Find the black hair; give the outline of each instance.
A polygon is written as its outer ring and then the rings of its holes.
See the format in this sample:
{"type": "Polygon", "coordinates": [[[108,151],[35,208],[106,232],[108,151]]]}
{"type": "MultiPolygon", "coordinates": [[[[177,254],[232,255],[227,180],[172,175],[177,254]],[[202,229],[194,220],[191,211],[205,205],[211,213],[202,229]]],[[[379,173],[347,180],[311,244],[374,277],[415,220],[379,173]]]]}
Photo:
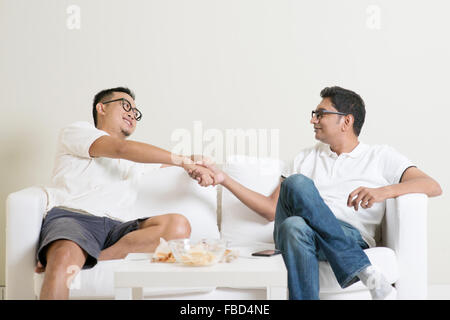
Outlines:
{"type": "Polygon", "coordinates": [[[365,104],[362,98],[356,93],[350,90],[345,89],[337,86],[331,87],[325,87],[320,93],[321,98],[330,98],[334,108],[335,108],[340,112],[348,114],[352,114],[354,118],[353,130],[357,137],[360,133],[365,120],[365,104]]]}
{"type": "Polygon", "coordinates": [[[114,92],[121,92],[125,93],[129,95],[134,99],[132,100],[136,99],[134,94],[129,88],[123,87],[115,87],[117,88],[106,89],[99,92],[95,95],[93,102],[93,108],[92,110],[94,121],[95,126],[97,127],[97,112],[96,107],[97,103],[101,102],[106,100],[112,96],[114,92]]]}

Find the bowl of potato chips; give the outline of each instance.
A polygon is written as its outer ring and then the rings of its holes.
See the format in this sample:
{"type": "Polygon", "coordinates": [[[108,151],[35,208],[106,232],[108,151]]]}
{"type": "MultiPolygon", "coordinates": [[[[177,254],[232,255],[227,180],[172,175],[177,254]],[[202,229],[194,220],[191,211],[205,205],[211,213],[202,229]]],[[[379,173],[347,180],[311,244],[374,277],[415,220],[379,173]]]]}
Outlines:
{"type": "Polygon", "coordinates": [[[168,244],[177,262],[179,262],[185,265],[194,266],[208,266],[213,265],[220,261],[224,255],[227,245],[226,241],[219,239],[203,239],[196,241],[189,239],[177,239],[168,241],[168,244]]]}

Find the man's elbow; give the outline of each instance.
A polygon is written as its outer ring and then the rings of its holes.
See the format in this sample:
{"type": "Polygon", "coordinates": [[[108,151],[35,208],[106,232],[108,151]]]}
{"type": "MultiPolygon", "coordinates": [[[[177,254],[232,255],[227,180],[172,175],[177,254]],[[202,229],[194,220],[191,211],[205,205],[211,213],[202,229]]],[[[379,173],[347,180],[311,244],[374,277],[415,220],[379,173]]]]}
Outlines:
{"type": "Polygon", "coordinates": [[[434,197],[442,195],[443,192],[441,187],[439,183],[435,182],[434,184],[433,191],[431,197],[434,197]]]}
{"type": "Polygon", "coordinates": [[[268,213],[267,212],[266,218],[269,222],[273,222],[275,219],[276,208],[271,209],[268,213]]]}
{"type": "Polygon", "coordinates": [[[443,192],[441,187],[439,183],[435,180],[431,178],[429,178],[428,185],[425,192],[423,193],[426,193],[428,197],[436,197],[442,195],[443,192]]]}
{"type": "Polygon", "coordinates": [[[277,197],[271,196],[268,197],[269,200],[267,214],[266,212],[265,217],[269,222],[273,222],[275,220],[277,203],[278,201],[278,194],[275,196],[277,197]]]}

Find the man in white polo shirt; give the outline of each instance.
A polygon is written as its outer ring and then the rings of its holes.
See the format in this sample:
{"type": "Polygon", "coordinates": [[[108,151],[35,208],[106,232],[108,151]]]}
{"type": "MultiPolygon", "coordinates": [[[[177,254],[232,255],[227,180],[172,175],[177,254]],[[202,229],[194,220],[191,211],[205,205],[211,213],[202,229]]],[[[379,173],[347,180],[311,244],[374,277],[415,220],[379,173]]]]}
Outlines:
{"type": "MultiPolygon", "coordinates": [[[[134,101],[135,95],[127,88],[119,87],[100,91],[94,98],[93,109],[94,125],[87,122],[76,122],[62,129],[59,136],[51,186],[45,188],[48,198],[47,212],[43,221],[37,253],[37,272],[46,272],[40,295],[40,299],[67,299],[69,294],[69,279],[74,278],[73,267],[84,268],[91,268],[100,260],[124,258],[129,252],[153,252],[162,236],[165,240],[190,237],[190,223],[182,214],[174,213],[127,221],[127,213],[137,196],[137,181],[147,171],[161,167],[161,164],[179,166],[188,169],[195,169],[192,159],[171,153],[152,145],[126,139],[135,131],[137,122],[143,118],[134,101]]],[[[213,183],[212,174],[207,168],[199,167],[203,185],[213,183]]]]}
{"type": "MultiPolygon", "coordinates": [[[[439,184],[416,167],[412,162],[389,146],[370,146],[362,143],[358,139],[365,117],[365,105],[361,97],[355,92],[338,87],[327,87],[321,91],[322,101],[312,113],[310,123],[314,126],[315,138],[321,142],[313,147],[302,150],[283,174],[281,183],[270,196],[265,196],[248,189],[212,165],[203,164],[215,172],[214,184],[221,184],[228,189],[247,206],[270,221],[275,220],[274,239],[276,247],[281,251],[288,270],[289,299],[319,299],[319,260],[328,260],[341,287],[344,288],[359,280],[369,287],[373,299],[388,299],[393,289],[376,267],[372,267],[363,249],[375,246],[375,229],[381,222],[385,209],[385,200],[409,193],[424,193],[431,197],[440,195],[442,192],[439,184]]],[[[190,174],[201,181],[194,169],[190,174]]]]}

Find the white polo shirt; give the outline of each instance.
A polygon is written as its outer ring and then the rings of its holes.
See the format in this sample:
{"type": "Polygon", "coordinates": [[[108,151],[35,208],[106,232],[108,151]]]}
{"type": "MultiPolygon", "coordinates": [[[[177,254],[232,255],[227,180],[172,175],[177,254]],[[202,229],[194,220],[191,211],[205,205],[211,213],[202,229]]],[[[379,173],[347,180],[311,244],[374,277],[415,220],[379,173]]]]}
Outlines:
{"type": "Polygon", "coordinates": [[[322,198],[339,220],[346,222],[359,230],[364,240],[373,248],[376,244],[374,239],[376,227],[381,223],[385,210],[385,202],[375,203],[371,208],[365,209],[360,206],[357,211],[352,207],[347,207],[347,200],[350,193],[359,187],[375,188],[399,183],[403,173],[408,168],[414,165],[411,161],[391,147],[386,145],[378,145],[370,146],[360,142],[352,152],[338,155],[330,149],[329,145],[318,143],[313,147],[302,150],[295,158],[293,162],[284,169],[283,176],[287,177],[292,174],[300,173],[312,179],[322,198]]]}
{"type": "Polygon", "coordinates": [[[105,216],[122,221],[127,220],[127,214],[137,198],[137,183],[139,179],[146,171],[159,168],[161,164],[143,164],[121,159],[103,158],[105,157],[92,158],[89,154],[89,148],[94,141],[104,135],[108,135],[107,132],[97,129],[94,125],[87,122],[75,122],[61,130],[58,140],[56,156],[51,185],[44,188],[48,196],[47,212],[54,207],[60,206],[75,210],[81,213],[87,213],[99,216],[105,216]]]}

